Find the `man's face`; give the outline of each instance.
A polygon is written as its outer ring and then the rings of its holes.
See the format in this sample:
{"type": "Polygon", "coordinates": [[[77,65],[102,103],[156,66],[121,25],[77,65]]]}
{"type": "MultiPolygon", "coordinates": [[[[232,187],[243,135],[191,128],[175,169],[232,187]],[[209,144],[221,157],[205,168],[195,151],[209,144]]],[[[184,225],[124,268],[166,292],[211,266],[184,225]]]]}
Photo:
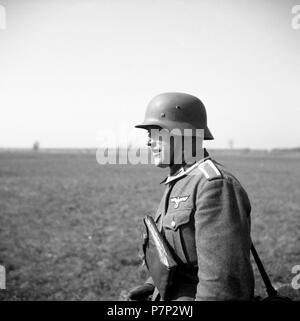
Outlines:
{"type": "Polygon", "coordinates": [[[170,161],[173,154],[173,150],[171,147],[168,131],[164,129],[154,127],[148,129],[148,137],[149,139],[147,144],[151,149],[155,166],[163,168],[169,166],[170,166],[171,161],[170,161]]]}
{"type": "Polygon", "coordinates": [[[172,133],[165,129],[158,127],[148,128],[148,135],[149,139],[147,144],[151,149],[155,166],[162,168],[174,165],[181,165],[184,163],[189,163],[191,164],[200,159],[204,158],[204,150],[202,146],[203,138],[203,134],[201,137],[201,134],[196,137],[189,135],[183,137],[179,135],[172,135],[172,133]]]}
{"type": "Polygon", "coordinates": [[[163,168],[173,165],[174,163],[179,164],[182,162],[182,141],[181,137],[174,138],[167,129],[155,128],[148,128],[148,135],[149,139],[147,144],[151,149],[154,161],[155,166],[163,168]]]}

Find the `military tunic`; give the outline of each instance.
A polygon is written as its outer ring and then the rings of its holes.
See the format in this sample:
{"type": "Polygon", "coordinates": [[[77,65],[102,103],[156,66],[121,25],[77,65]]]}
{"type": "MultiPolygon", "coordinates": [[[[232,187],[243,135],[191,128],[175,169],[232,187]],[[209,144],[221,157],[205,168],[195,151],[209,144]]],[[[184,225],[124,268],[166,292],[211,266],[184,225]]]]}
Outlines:
{"type": "MultiPolygon", "coordinates": [[[[249,300],[253,297],[254,287],[254,280],[250,257],[251,240],[250,235],[250,216],[251,206],[246,192],[241,185],[239,181],[220,164],[208,156],[186,169],[181,169],[176,175],[167,177],[164,182],[167,187],[154,218],[156,223],[175,252],[184,264],[176,273],[171,292],[171,300],[249,300]]],[[[156,288],[152,300],[160,299],[156,288]]],[[[151,277],[145,282],[154,284],[151,277]]]]}

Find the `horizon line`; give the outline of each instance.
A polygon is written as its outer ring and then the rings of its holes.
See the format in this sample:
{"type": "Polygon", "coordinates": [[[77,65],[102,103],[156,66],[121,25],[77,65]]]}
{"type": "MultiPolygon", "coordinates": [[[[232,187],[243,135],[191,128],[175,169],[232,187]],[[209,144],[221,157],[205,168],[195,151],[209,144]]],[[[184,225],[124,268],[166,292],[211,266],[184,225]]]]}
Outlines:
{"type": "MultiPolygon", "coordinates": [[[[0,145],[0,150],[19,150],[37,151],[58,150],[98,150],[100,149],[115,148],[111,146],[109,147],[40,147],[36,150],[32,147],[1,147],[0,145]]],[[[240,150],[244,151],[247,150],[251,150],[255,151],[256,150],[260,151],[279,150],[299,150],[300,152],[300,146],[296,146],[292,147],[278,147],[266,148],[268,147],[263,148],[241,147],[237,148],[233,147],[234,148],[226,147],[203,147],[210,150],[236,150],[236,151],[240,150]]],[[[116,147],[116,149],[121,150],[125,150],[129,148],[127,147],[116,147]]],[[[143,149],[147,150],[148,148],[146,147],[134,146],[134,148],[143,149]]]]}

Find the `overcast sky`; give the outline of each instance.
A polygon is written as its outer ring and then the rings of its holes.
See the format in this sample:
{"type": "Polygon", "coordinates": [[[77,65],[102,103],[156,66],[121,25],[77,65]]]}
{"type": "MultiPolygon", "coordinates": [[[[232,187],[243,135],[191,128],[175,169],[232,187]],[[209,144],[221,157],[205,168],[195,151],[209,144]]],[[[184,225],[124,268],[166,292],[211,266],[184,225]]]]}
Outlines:
{"type": "Polygon", "coordinates": [[[133,129],[133,125],[142,121],[147,103],[156,94],[168,91],[179,91],[197,95],[207,107],[208,124],[215,138],[207,147],[228,147],[229,140],[233,140],[235,147],[266,148],[300,146],[300,29],[292,29],[292,8],[298,1],[280,0],[219,0],[181,0],[96,1],[90,0],[0,0],[6,12],[6,29],[0,30],[0,104],[1,112],[0,135],[0,147],[31,147],[34,141],[38,140],[42,147],[96,147],[103,142],[104,137],[114,133],[140,143],[147,140],[143,130],[133,129]]]}

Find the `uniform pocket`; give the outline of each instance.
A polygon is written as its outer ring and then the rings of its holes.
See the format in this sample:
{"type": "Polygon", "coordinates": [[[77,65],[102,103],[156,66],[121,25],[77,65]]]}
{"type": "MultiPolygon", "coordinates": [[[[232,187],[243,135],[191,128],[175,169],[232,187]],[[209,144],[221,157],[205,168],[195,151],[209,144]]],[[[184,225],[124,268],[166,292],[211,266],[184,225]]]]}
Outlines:
{"type": "Polygon", "coordinates": [[[169,213],[164,217],[163,224],[164,228],[169,229],[171,229],[175,231],[180,227],[190,222],[191,218],[192,220],[193,209],[189,208],[185,208],[187,209],[184,209],[176,211],[169,213]]]}
{"type": "Polygon", "coordinates": [[[195,237],[194,214],[194,210],[191,208],[187,208],[183,209],[177,210],[167,213],[163,220],[163,226],[166,238],[170,245],[174,248],[175,252],[184,263],[189,263],[193,264],[197,261],[195,243],[195,237]]]}

